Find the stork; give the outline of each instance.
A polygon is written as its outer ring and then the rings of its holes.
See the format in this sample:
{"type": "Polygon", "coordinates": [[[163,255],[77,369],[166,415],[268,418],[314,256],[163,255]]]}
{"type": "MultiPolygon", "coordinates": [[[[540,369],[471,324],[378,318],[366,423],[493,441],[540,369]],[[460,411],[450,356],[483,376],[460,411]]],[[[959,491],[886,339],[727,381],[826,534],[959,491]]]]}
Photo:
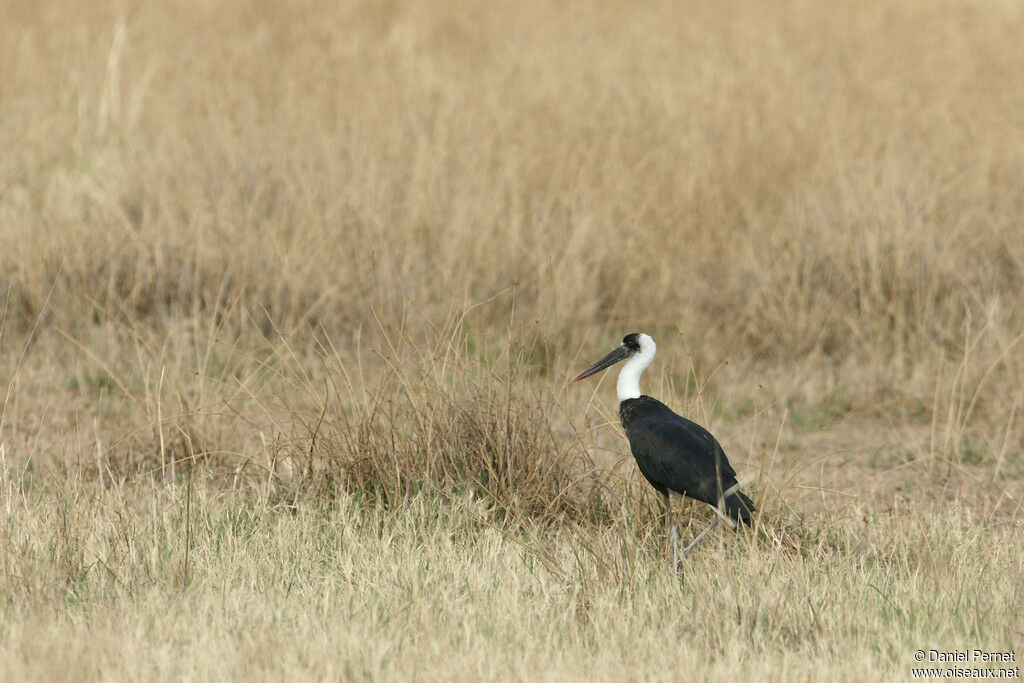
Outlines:
{"type": "Polygon", "coordinates": [[[671,540],[673,568],[679,565],[678,534],[673,521],[670,494],[675,493],[709,504],[716,513],[714,521],[696,537],[682,553],[683,559],[696,544],[722,520],[733,527],[751,524],[751,514],[755,509],[751,500],[739,490],[736,474],[718,441],[705,428],[673,412],[663,403],[640,392],[639,382],[641,375],[654,359],[657,348],[653,339],[645,333],[632,333],[624,337],[620,345],[572,381],[578,381],[595,374],[621,361],[626,361],[619,374],[617,385],[620,420],[624,428],[632,453],[643,476],[663,497],[667,511],[667,534],[671,540]]]}

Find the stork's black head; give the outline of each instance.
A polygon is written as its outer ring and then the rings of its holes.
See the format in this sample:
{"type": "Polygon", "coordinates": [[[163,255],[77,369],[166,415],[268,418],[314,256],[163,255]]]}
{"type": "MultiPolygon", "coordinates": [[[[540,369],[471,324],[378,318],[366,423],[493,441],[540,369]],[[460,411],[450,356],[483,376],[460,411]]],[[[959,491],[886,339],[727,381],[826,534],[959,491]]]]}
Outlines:
{"type": "Polygon", "coordinates": [[[653,357],[654,342],[648,335],[641,333],[631,333],[624,337],[621,344],[599,361],[579,375],[572,381],[577,381],[593,375],[617,363],[640,353],[646,349],[650,351],[651,357],[653,357]]]}
{"type": "Polygon", "coordinates": [[[629,351],[631,355],[640,351],[641,347],[641,333],[632,333],[625,336],[622,341],[622,345],[629,351]]]}

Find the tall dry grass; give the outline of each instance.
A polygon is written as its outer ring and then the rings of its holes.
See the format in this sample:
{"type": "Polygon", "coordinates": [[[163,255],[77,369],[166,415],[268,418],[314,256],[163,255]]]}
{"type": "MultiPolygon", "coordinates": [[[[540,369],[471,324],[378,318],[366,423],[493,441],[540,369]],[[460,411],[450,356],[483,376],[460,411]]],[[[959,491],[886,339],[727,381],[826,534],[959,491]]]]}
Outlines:
{"type": "MultiPolygon", "coordinates": [[[[1014,2],[754,3],[238,3],[5,3],[0,33],[0,458],[4,467],[2,607],[7,675],[164,676],[558,676],[675,677],[651,652],[679,652],[678,666],[710,677],[906,673],[913,647],[1019,645],[1020,542],[1024,383],[1024,11],[1014,2]],[[762,510],[758,533],[714,540],[678,582],[663,570],[660,510],[628,458],[607,386],[565,381],[626,332],[652,333],[661,350],[644,388],[715,431],[762,510]],[[284,634],[275,651],[265,633],[284,634]]],[[[688,506],[682,519],[699,526],[703,513],[688,506]]]]}
{"type": "Polygon", "coordinates": [[[665,569],[659,528],[652,533],[622,515],[615,526],[545,530],[530,525],[513,531],[490,524],[488,506],[465,495],[443,503],[423,494],[390,512],[343,495],[329,507],[263,508],[200,486],[191,501],[192,549],[190,574],[184,576],[185,487],[98,490],[91,482],[67,481],[63,491],[18,493],[20,472],[4,471],[3,487],[10,496],[0,512],[5,532],[0,670],[6,678],[62,679],[73,678],[363,679],[570,678],[675,680],[696,674],[712,679],[907,680],[914,650],[923,647],[1012,649],[1019,646],[1021,552],[1018,528],[981,521],[958,505],[931,515],[909,506],[895,516],[879,516],[866,509],[832,519],[785,549],[719,535],[688,562],[682,582],[665,569]]]}

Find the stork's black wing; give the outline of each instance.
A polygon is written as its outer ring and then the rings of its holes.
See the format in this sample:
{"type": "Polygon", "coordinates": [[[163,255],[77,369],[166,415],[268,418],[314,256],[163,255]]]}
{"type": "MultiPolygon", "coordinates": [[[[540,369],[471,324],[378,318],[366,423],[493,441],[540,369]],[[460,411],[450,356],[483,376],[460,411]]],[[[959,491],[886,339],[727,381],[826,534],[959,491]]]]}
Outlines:
{"type": "Polygon", "coordinates": [[[699,425],[676,414],[661,402],[647,396],[623,401],[620,406],[620,416],[634,456],[641,471],[651,484],[660,490],[667,489],[716,506],[720,494],[737,483],[736,474],[715,437],[699,425]]]}

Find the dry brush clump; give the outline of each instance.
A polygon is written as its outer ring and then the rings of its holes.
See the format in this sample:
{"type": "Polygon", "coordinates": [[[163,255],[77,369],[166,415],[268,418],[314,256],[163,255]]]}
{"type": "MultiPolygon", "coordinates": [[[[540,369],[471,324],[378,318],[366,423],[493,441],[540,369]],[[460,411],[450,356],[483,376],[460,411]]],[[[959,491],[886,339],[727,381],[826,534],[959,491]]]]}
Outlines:
{"type": "Polygon", "coordinates": [[[552,395],[531,382],[538,370],[510,340],[474,341],[457,332],[434,342],[416,342],[393,330],[383,331],[380,355],[386,367],[366,390],[337,379],[351,379],[351,369],[341,364],[337,355],[324,357],[327,378],[325,397],[300,419],[305,428],[302,470],[314,485],[340,486],[391,507],[422,491],[432,495],[461,495],[467,492],[486,498],[502,513],[548,520],[601,516],[605,511],[605,496],[600,489],[604,474],[587,439],[559,409],[552,395]]]}
{"type": "Polygon", "coordinates": [[[312,455],[330,462],[348,487],[394,504],[423,489],[456,490],[463,485],[505,507],[519,508],[531,513],[550,515],[578,508],[580,501],[580,480],[585,478],[584,454],[571,452],[575,442],[560,442],[543,408],[523,401],[524,396],[506,389],[503,396],[484,393],[461,396],[426,391],[410,398],[385,394],[368,412],[326,427],[312,455]]]}
{"type": "Polygon", "coordinates": [[[248,320],[237,333],[223,319],[238,319],[238,311],[222,310],[221,322],[204,328],[170,321],[162,334],[123,322],[90,339],[74,341],[83,357],[100,365],[99,370],[81,370],[74,382],[104,380],[95,390],[98,401],[114,400],[118,415],[96,424],[95,457],[84,460],[85,477],[115,483],[140,478],[180,484],[198,466],[204,479],[278,500],[338,495],[341,489],[361,495],[367,503],[394,507],[420,491],[446,497],[471,492],[491,502],[500,513],[555,521],[564,516],[593,518],[606,514],[606,492],[619,485],[595,457],[593,441],[557,403],[550,387],[536,384],[538,354],[512,339],[477,338],[451,325],[429,337],[410,337],[402,330],[383,326],[354,345],[335,345],[329,335],[308,327],[287,338],[279,329],[264,337],[258,321],[248,320]],[[119,361],[102,364],[100,345],[119,361]]]}

